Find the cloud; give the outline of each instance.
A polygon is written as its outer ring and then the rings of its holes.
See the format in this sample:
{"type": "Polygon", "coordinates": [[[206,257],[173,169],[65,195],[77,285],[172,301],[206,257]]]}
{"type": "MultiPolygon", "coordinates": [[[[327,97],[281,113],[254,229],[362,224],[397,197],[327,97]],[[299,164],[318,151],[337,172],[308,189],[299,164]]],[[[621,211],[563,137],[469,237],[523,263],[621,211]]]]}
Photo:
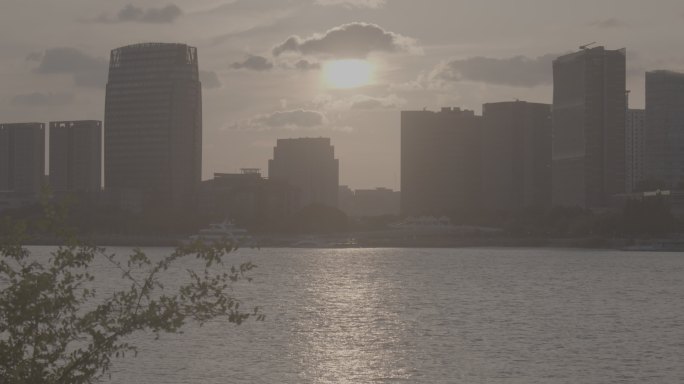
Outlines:
{"type": "Polygon", "coordinates": [[[183,11],[175,4],[170,4],[163,7],[155,8],[147,8],[147,9],[128,4],[118,12],[116,16],[113,18],[106,14],[101,15],[94,21],[107,23],[124,22],[157,23],[172,23],[182,15],[183,11]]]}
{"type": "MultiPolygon", "coordinates": [[[[38,73],[49,74],[65,74],[72,75],[76,85],[87,87],[102,87],[106,84],[108,68],[107,60],[90,56],[74,48],[66,47],[47,49],[40,57],[38,67],[34,70],[38,73]]],[[[29,60],[36,60],[37,55],[31,55],[29,60]]]]}
{"type": "Polygon", "coordinates": [[[530,58],[523,56],[504,58],[475,57],[464,59],[460,59],[442,63],[435,68],[430,75],[430,80],[440,82],[450,82],[467,81],[519,87],[530,87],[552,84],[552,61],[560,54],[548,54],[535,58],[530,58]]]}
{"type": "Polygon", "coordinates": [[[270,114],[257,117],[253,122],[272,128],[310,128],[320,126],[327,122],[326,121],[325,115],[321,112],[310,110],[296,109],[298,110],[282,111],[277,111],[270,114]]]}
{"type": "Polygon", "coordinates": [[[284,129],[298,130],[301,129],[316,129],[328,123],[326,116],[321,112],[313,110],[295,109],[296,110],[277,111],[267,114],[255,116],[251,119],[242,121],[235,123],[229,127],[230,129],[245,130],[259,130],[284,129]]]}
{"type": "Polygon", "coordinates": [[[343,111],[346,110],[363,110],[386,109],[396,109],[407,103],[406,100],[394,94],[382,97],[376,97],[360,94],[349,97],[335,100],[331,95],[323,95],[316,98],[313,103],[316,107],[327,110],[343,111]]]}
{"type": "Polygon", "coordinates": [[[199,77],[202,84],[203,88],[208,89],[221,88],[222,84],[218,76],[215,71],[211,71],[199,70],[199,77]]]}
{"type": "Polygon", "coordinates": [[[249,54],[246,59],[240,62],[235,62],[230,65],[231,68],[236,69],[245,69],[259,71],[264,71],[271,70],[274,66],[272,62],[268,59],[262,56],[254,55],[249,54]]]}
{"type": "Polygon", "coordinates": [[[74,101],[74,95],[70,93],[64,93],[60,92],[54,93],[50,92],[46,93],[34,92],[32,93],[15,95],[10,102],[14,106],[42,107],[45,106],[60,106],[70,104],[74,101]]]}
{"type": "Polygon", "coordinates": [[[292,36],[282,43],[273,48],[273,54],[277,56],[289,52],[299,53],[305,55],[323,55],[341,58],[363,58],[373,52],[419,52],[415,40],[386,30],[375,24],[354,22],[333,28],[322,34],[317,34],[307,38],[302,38],[298,36],[292,36]]]}
{"type": "Polygon", "coordinates": [[[342,5],[351,8],[370,8],[375,9],[383,7],[386,3],[386,0],[316,0],[315,4],[326,6],[333,5],[342,5]]]}
{"type": "Polygon", "coordinates": [[[616,28],[627,27],[628,23],[616,18],[608,18],[608,19],[592,21],[587,25],[597,28],[607,29],[612,28],[616,28]]]}
{"type": "Polygon", "coordinates": [[[294,68],[300,70],[304,71],[311,70],[317,70],[321,68],[321,64],[317,62],[311,62],[305,59],[301,59],[294,64],[294,68]]]}

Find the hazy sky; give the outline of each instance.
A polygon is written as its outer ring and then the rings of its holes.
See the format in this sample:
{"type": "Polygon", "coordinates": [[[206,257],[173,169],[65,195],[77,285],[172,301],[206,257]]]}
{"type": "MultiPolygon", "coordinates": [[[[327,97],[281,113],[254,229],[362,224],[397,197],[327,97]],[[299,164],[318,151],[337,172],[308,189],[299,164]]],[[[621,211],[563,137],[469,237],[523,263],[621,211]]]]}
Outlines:
{"type": "Polygon", "coordinates": [[[627,47],[630,107],[643,107],[644,70],[661,69],[684,71],[684,3],[680,0],[563,0],[176,0],[170,1],[68,0],[0,0],[0,121],[13,122],[73,119],[103,119],[106,74],[110,49],[140,42],[183,42],[197,47],[203,84],[204,147],[203,178],[210,178],[214,172],[234,172],[243,167],[266,168],[277,138],[331,136],[340,164],[340,183],[356,188],[388,187],[399,189],[399,110],[457,106],[480,111],[482,103],[519,99],[538,102],[551,102],[551,60],[559,54],[575,50],[582,44],[595,41],[609,49],[627,47]],[[349,89],[335,89],[322,80],[322,67],[331,60],[348,58],[367,59],[375,68],[371,84],[349,89]]]}

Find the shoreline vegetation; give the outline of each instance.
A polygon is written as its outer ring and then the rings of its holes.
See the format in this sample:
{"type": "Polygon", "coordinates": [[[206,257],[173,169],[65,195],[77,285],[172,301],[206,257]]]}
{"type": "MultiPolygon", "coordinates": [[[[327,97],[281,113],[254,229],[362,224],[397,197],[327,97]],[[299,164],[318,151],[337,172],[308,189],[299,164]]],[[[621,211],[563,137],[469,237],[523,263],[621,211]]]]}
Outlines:
{"type": "MultiPolygon", "coordinates": [[[[344,233],[321,235],[256,236],[254,243],[242,247],[251,248],[446,248],[479,247],[546,248],[611,249],[642,251],[684,251],[684,237],[677,236],[642,238],[625,238],[594,236],[558,238],[495,236],[474,236],[460,237],[438,236],[420,237],[404,236],[388,237],[379,232],[367,231],[369,232],[344,233]]],[[[85,237],[86,242],[105,247],[174,247],[180,244],[184,239],[172,236],[130,235],[97,235],[85,237]]],[[[63,246],[56,237],[46,236],[34,236],[29,245],[63,246]]]]}

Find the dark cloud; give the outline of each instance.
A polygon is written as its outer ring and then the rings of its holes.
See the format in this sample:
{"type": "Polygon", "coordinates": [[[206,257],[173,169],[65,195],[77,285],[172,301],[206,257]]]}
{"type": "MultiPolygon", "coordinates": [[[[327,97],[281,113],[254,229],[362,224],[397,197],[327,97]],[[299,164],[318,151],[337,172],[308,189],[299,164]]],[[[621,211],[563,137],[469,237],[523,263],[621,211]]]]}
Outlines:
{"type": "Polygon", "coordinates": [[[435,69],[431,75],[432,80],[445,81],[468,81],[520,87],[532,87],[552,83],[552,61],[560,54],[548,54],[535,58],[530,58],[523,56],[518,56],[507,58],[474,57],[465,59],[455,60],[442,64],[435,69]]]}
{"type": "Polygon", "coordinates": [[[46,93],[34,92],[32,93],[15,95],[11,100],[11,104],[15,106],[41,107],[46,106],[60,106],[70,104],[74,101],[74,95],[70,93],[46,93]]]}
{"type": "Polygon", "coordinates": [[[602,20],[597,20],[590,23],[589,22],[589,26],[606,29],[615,28],[619,28],[628,26],[629,25],[625,22],[619,19],[615,18],[610,18],[602,20]]]}
{"type": "Polygon", "coordinates": [[[319,126],[326,122],[325,116],[321,112],[309,110],[296,109],[298,110],[282,111],[277,111],[267,115],[257,117],[251,122],[254,124],[274,128],[311,128],[319,126]]]}
{"type": "Polygon", "coordinates": [[[246,59],[240,62],[235,62],[230,65],[231,68],[236,69],[245,69],[259,71],[264,71],[271,70],[274,66],[272,62],[266,58],[262,56],[254,55],[248,55],[246,59]]]}
{"type": "Polygon", "coordinates": [[[39,61],[42,59],[43,55],[43,53],[41,52],[32,52],[27,55],[26,58],[27,61],[39,61]]]}
{"type": "Polygon", "coordinates": [[[116,16],[112,17],[105,14],[98,17],[95,21],[108,23],[121,22],[161,23],[172,23],[182,15],[183,11],[175,4],[170,4],[163,7],[155,8],[143,8],[128,4],[118,12],[116,16]]]}
{"type": "Polygon", "coordinates": [[[321,35],[316,35],[306,38],[302,38],[294,35],[272,49],[275,56],[288,52],[293,52],[306,55],[313,54],[318,54],[342,58],[362,58],[373,52],[409,52],[417,50],[413,39],[382,29],[379,25],[355,22],[333,28],[321,35]]]}
{"type": "Polygon", "coordinates": [[[40,57],[40,62],[35,72],[47,74],[64,74],[73,75],[75,85],[87,87],[102,87],[106,84],[108,68],[107,60],[90,56],[74,48],[63,47],[61,48],[55,48],[46,50],[40,57]]]}
{"type": "Polygon", "coordinates": [[[216,72],[210,71],[200,70],[199,73],[200,80],[202,84],[203,88],[207,89],[220,88],[222,84],[216,72]]]}
{"type": "Polygon", "coordinates": [[[311,62],[305,59],[301,59],[295,63],[294,67],[299,70],[305,71],[310,70],[317,70],[321,68],[321,67],[320,63],[316,62],[311,62]]]}

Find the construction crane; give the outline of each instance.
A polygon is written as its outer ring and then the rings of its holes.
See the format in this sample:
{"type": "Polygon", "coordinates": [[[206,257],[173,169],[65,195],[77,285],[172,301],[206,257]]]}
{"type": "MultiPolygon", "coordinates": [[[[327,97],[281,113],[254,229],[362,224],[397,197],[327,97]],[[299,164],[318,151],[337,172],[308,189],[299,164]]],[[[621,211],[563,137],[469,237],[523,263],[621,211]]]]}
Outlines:
{"type": "Polygon", "coordinates": [[[596,44],[596,42],[592,42],[587,44],[581,45],[580,44],[579,49],[584,50],[588,49],[590,46],[596,44]]]}

